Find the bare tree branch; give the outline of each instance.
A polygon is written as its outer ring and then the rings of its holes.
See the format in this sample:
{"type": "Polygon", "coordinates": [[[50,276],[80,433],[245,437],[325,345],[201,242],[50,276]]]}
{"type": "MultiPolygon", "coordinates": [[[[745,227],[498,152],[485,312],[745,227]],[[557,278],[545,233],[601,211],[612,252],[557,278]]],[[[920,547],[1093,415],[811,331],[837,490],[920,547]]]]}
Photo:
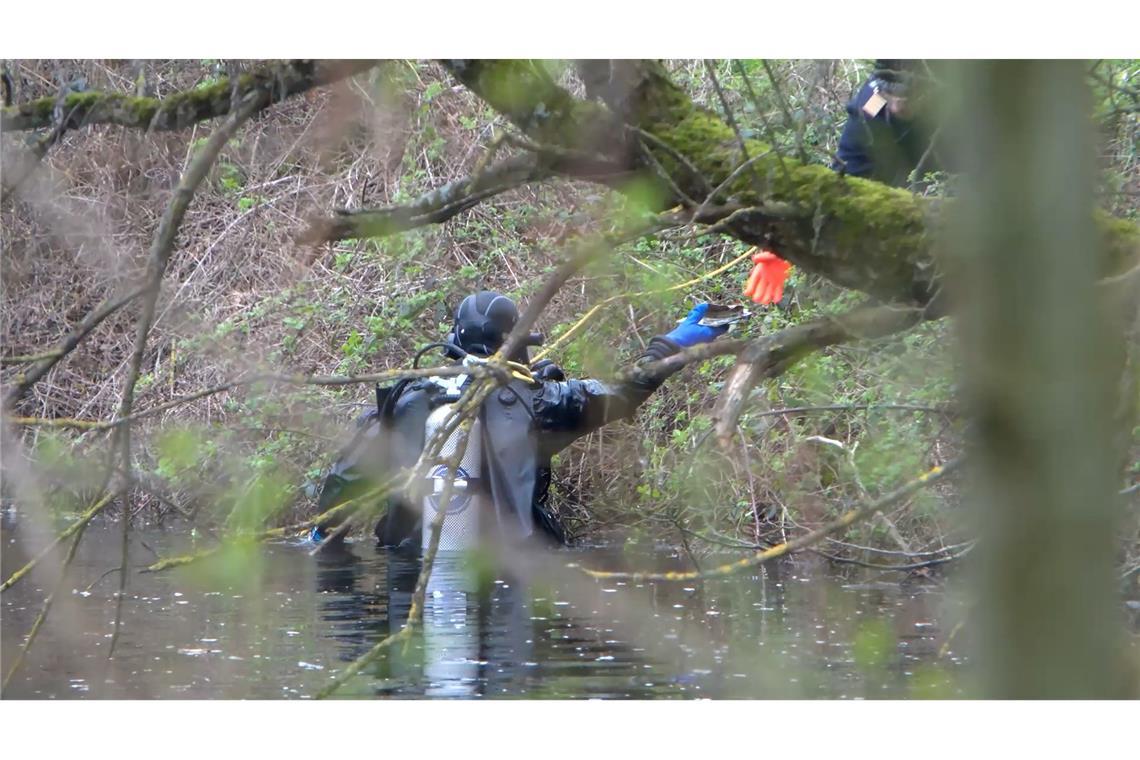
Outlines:
{"type": "Polygon", "coordinates": [[[318,376],[298,374],[294,375],[263,373],[248,375],[178,397],[150,408],[108,421],[61,418],[44,418],[10,417],[6,421],[14,425],[72,428],[88,431],[104,431],[159,414],[170,409],[240,387],[263,383],[272,384],[335,386],[387,382],[403,379],[423,378],[433,376],[449,376],[470,372],[465,367],[449,366],[386,371],[361,375],[332,375],[318,376]]]}
{"type": "Polygon", "coordinates": [[[475,174],[452,181],[425,194],[411,204],[375,209],[336,209],[333,216],[311,220],[309,226],[298,238],[302,244],[312,244],[355,238],[375,238],[388,236],[427,225],[442,223],[496,195],[551,176],[553,172],[543,167],[535,156],[525,155],[511,158],[488,167],[479,175],[475,174]]]}
{"type": "MultiPolygon", "coordinates": [[[[138,320],[135,342],[117,416],[122,419],[130,417],[133,407],[135,387],[140,373],[149,333],[153,321],[162,280],[175,245],[177,233],[194,194],[227,143],[241,125],[268,102],[269,96],[267,92],[252,90],[232,114],[213,132],[201,150],[186,169],[161,219],[150,250],[146,273],[142,312],[138,320]]],[[[119,497],[125,509],[122,518],[122,555],[119,594],[117,598],[113,633],[108,648],[108,660],[113,656],[120,629],[122,607],[127,579],[130,519],[131,425],[126,423],[118,429],[117,441],[124,477],[119,497]]]]}
{"type": "Polygon", "coordinates": [[[601,155],[540,144],[514,135],[502,134],[493,141],[486,154],[470,175],[445,184],[426,193],[410,204],[374,209],[337,209],[332,217],[313,219],[298,239],[301,244],[314,244],[354,238],[380,238],[428,225],[442,223],[496,195],[557,175],[614,185],[629,177],[629,170],[601,155]],[[489,166],[485,164],[504,142],[527,151],[525,155],[515,156],[489,166]]]}
{"type": "Polygon", "coordinates": [[[726,383],[713,415],[715,432],[722,446],[727,446],[731,440],[736,424],[752,389],[761,378],[781,373],[809,352],[828,346],[853,340],[883,337],[908,329],[927,316],[922,310],[880,306],[860,308],[839,316],[822,318],[794,326],[757,340],[740,357],[726,383]]]}
{"type": "Polygon", "coordinates": [[[16,386],[5,396],[4,405],[10,408],[37,382],[43,377],[62,359],[78,346],[100,323],[112,314],[135,299],[145,291],[145,287],[138,287],[123,295],[118,295],[107,298],[97,307],[87,314],[78,327],[62,341],[58,347],[52,351],[28,358],[37,360],[36,364],[16,377],[16,386]]]}

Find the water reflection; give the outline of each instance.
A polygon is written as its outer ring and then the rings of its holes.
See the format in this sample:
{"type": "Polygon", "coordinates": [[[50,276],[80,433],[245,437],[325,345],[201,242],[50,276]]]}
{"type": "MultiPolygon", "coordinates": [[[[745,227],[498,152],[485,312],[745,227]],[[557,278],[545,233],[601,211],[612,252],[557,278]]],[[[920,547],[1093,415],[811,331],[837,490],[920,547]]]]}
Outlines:
{"type": "MultiPolygon", "coordinates": [[[[826,564],[801,561],[769,566],[736,581],[686,584],[596,582],[565,566],[676,568],[685,562],[668,550],[631,557],[612,549],[552,553],[543,567],[499,567],[476,574],[460,556],[441,555],[427,593],[422,631],[384,656],[345,686],[338,696],[417,698],[628,698],[909,697],[922,692],[944,697],[957,693],[956,673],[965,662],[960,641],[947,644],[947,634],[961,616],[960,604],[931,584],[857,583],[833,574],[826,564]]],[[[358,542],[339,553],[309,557],[308,547],[288,543],[267,547],[255,558],[229,558],[219,564],[154,575],[131,574],[124,610],[126,622],[112,666],[104,664],[117,583],[103,581],[84,593],[83,588],[118,563],[118,529],[94,526],[76,559],[65,600],[4,696],[22,698],[283,698],[312,696],[335,674],[406,623],[420,560],[358,542]]],[[[11,662],[41,603],[46,584],[31,578],[3,594],[3,658],[11,662]]],[[[139,531],[135,537],[165,555],[184,552],[182,534],[139,531]]],[[[4,575],[33,551],[5,524],[4,575]]]]}

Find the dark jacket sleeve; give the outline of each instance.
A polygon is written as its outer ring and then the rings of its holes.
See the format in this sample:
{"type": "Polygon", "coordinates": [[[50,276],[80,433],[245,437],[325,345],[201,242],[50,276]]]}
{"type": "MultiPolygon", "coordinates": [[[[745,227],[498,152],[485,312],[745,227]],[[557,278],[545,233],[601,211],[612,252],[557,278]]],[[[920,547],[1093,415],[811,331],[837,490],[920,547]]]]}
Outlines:
{"type": "Polygon", "coordinates": [[[843,169],[847,175],[862,177],[870,177],[873,167],[870,152],[871,135],[866,116],[862,109],[874,92],[869,82],[863,85],[852,100],[848,102],[846,109],[848,117],[839,140],[838,151],[838,161],[831,167],[835,170],[843,169]]]}
{"type": "MultiPolygon", "coordinates": [[[[543,383],[535,395],[533,406],[537,425],[540,430],[553,436],[545,442],[543,447],[555,452],[577,438],[591,432],[612,421],[631,416],[665,380],[672,372],[647,379],[634,379],[612,383],[591,379],[543,383]]],[[[680,346],[662,335],[652,339],[646,351],[638,360],[638,364],[660,360],[680,351],[680,346]]]]}

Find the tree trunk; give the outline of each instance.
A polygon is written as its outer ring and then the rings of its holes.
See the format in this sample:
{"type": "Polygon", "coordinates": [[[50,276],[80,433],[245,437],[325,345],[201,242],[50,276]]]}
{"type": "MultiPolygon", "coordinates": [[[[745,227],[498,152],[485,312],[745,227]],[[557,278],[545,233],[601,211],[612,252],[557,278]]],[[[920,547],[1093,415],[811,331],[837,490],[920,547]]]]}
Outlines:
{"type": "Polygon", "coordinates": [[[1112,417],[1122,362],[1122,334],[1096,289],[1104,243],[1093,220],[1095,157],[1089,97],[1079,62],[975,62],[962,67],[958,129],[971,160],[955,216],[953,248],[961,265],[961,320],[967,364],[967,394],[975,420],[972,458],[983,534],[980,593],[983,686],[987,696],[1006,698],[1110,698],[1124,696],[1114,537],[1119,509],[1115,495],[1118,458],[1112,433],[1112,417]]]}

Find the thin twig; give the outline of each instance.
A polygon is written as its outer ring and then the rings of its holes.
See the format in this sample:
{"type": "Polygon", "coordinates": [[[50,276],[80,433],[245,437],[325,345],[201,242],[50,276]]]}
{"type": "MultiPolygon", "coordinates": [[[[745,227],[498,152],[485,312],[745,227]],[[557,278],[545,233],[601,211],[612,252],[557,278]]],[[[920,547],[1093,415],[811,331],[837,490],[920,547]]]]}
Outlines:
{"type": "Polygon", "coordinates": [[[145,286],[140,286],[120,296],[109,297],[87,315],[76,329],[64,339],[56,349],[41,354],[42,359],[22,375],[18,375],[16,387],[7,394],[4,403],[6,407],[13,408],[18,400],[62,359],[78,346],[101,322],[145,292],[145,286]]]}
{"type": "Polygon", "coordinates": [[[657,136],[640,128],[632,128],[640,139],[649,141],[663,150],[687,168],[692,176],[702,184],[702,188],[707,196],[712,192],[712,186],[708,180],[692,162],[689,158],[657,136]]]}
{"type": "Polygon", "coordinates": [[[865,404],[850,404],[788,407],[751,413],[750,417],[759,417],[776,416],[821,411],[892,410],[900,411],[925,412],[950,416],[956,416],[960,413],[953,408],[908,404],[880,403],[867,403],[865,404]]]}
{"type": "Polygon", "coordinates": [[[732,576],[784,555],[810,547],[833,533],[845,528],[864,518],[909,496],[918,490],[936,482],[957,469],[963,460],[958,458],[942,466],[936,466],[926,473],[873,501],[865,503],[810,533],[737,561],[725,564],[701,573],[681,572],[654,573],[644,572],[610,572],[581,568],[586,574],[598,579],[623,579],[637,582],[650,580],[671,581],[684,581],[732,576]]]}
{"type": "Polygon", "coordinates": [[[588,263],[606,252],[632,239],[659,228],[663,221],[658,217],[650,221],[637,221],[623,229],[607,234],[578,241],[576,249],[544,283],[542,288],[529,302],[527,307],[493,359],[499,361],[511,356],[517,351],[542,312],[564,284],[588,263]]]}
{"type": "Polygon", "coordinates": [[[727,187],[746,169],[750,169],[755,162],[765,157],[771,153],[773,148],[754,157],[747,159],[729,174],[706,198],[693,215],[694,219],[701,218],[717,194],[727,187]]]}
{"type": "Polygon", "coordinates": [[[814,549],[810,551],[833,562],[844,564],[850,564],[871,569],[889,571],[908,571],[941,565],[957,560],[967,555],[974,547],[973,543],[967,548],[958,554],[940,557],[916,563],[899,565],[888,565],[865,562],[861,560],[828,554],[814,549]]]}
{"type": "Polygon", "coordinates": [[[810,163],[803,145],[801,127],[793,118],[788,104],[784,97],[778,81],[767,60],[765,59],[761,61],[777,98],[778,102],[786,120],[787,126],[795,135],[798,155],[801,163],[806,164],[810,163]]]}
{"type": "Polygon", "coordinates": [[[760,193],[763,185],[759,177],[752,166],[747,146],[725,94],[722,89],[711,61],[705,60],[704,65],[723,108],[726,121],[732,129],[737,139],[744,163],[750,170],[756,190],[760,193]]]}
{"type": "Polygon", "coordinates": [[[741,62],[737,61],[736,66],[759,118],[764,127],[767,138],[775,152],[777,161],[786,180],[790,182],[790,174],[781,151],[779,149],[772,129],[763,111],[762,106],[753,88],[749,77],[741,62]]]}
{"type": "Polygon", "coordinates": [[[668,184],[674,195],[678,200],[682,201],[690,208],[697,205],[695,201],[687,194],[683,191],[677,183],[648,147],[643,140],[638,140],[638,145],[642,153],[659,176],[668,184]]]}
{"type": "Polygon", "coordinates": [[[240,387],[261,383],[277,383],[297,385],[336,386],[377,383],[434,376],[450,376],[467,373],[469,370],[457,365],[386,371],[361,375],[330,376],[290,375],[259,373],[239,378],[181,396],[147,409],[109,421],[87,420],[68,418],[46,418],[12,417],[6,421],[16,425],[50,427],[74,428],[92,431],[104,431],[167,411],[173,408],[240,387]]]}
{"type": "MultiPolygon", "coordinates": [[[[267,91],[252,91],[243,101],[211,135],[199,153],[187,167],[159,224],[150,250],[145,278],[145,293],[126,381],[123,389],[117,416],[121,419],[130,418],[133,408],[135,386],[139,377],[149,333],[153,321],[161,283],[174,248],[178,230],[197,189],[230,139],[244,122],[272,99],[267,91]]],[[[130,516],[129,505],[131,478],[125,476],[119,494],[123,505],[121,574],[112,635],[109,644],[107,658],[112,659],[119,634],[128,573],[130,516]]],[[[129,474],[131,470],[131,425],[127,423],[118,427],[116,443],[123,471],[129,474]]]]}
{"type": "Polygon", "coordinates": [[[830,543],[847,548],[877,554],[892,556],[917,557],[930,556],[944,556],[959,549],[973,545],[974,541],[968,541],[943,547],[937,550],[908,552],[871,547],[845,542],[830,537],[825,539],[830,543]]]}

